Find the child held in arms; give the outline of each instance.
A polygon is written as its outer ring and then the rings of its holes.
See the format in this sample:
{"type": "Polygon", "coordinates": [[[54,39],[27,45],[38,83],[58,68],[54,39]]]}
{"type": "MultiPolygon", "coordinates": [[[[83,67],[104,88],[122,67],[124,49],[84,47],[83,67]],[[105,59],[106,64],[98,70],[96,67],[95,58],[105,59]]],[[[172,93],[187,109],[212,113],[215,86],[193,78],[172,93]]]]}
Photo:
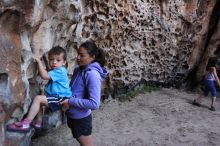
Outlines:
{"type": "Polygon", "coordinates": [[[66,66],[66,52],[62,47],[58,46],[56,46],[51,49],[48,54],[48,61],[50,69],[49,71],[46,70],[43,65],[38,54],[34,57],[38,65],[38,69],[41,77],[45,80],[49,80],[45,91],[45,95],[37,95],[34,99],[27,115],[22,121],[18,122],[16,122],[7,126],[7,130],[11,131],[24,132],[28,132],[30,129],[31,125],[36,128],[41,128],[42,126],[42,113],[41,106],[45,106],[50,108],[52,111],[56,111],[60,109],[61,109],[61,105],[59,103],[66,99],[68,99],[73,96],[69,85],[69,81],[66,66]]]}

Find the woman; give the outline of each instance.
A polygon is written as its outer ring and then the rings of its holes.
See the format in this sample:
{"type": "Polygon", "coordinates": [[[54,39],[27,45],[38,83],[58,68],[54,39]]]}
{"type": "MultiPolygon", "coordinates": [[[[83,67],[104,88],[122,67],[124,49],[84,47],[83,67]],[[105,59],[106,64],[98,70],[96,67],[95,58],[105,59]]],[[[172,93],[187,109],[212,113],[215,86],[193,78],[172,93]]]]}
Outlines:
{"type": "Polygon", "coordinates": [[[65,100],[61,103],[64,109],[67,109],[66,113],[67,117],[67,121],[68,127],[71,129],[74,139],[75,137],[81,146],[93,146],[93,142],[91,132],[92,134],[92,119],[91,110],[98,109],[100,104],[101,90],[102,81],[108,76],[108,73],[103,67],[105,63],[105,57],[103,51],[97,47],[95,43],[88,41],[80,45],[78,52],[77,60],[78,66],[73,72],[73,76],[70,84],[72,92],[75,97],[70,99],[65,100]]]}

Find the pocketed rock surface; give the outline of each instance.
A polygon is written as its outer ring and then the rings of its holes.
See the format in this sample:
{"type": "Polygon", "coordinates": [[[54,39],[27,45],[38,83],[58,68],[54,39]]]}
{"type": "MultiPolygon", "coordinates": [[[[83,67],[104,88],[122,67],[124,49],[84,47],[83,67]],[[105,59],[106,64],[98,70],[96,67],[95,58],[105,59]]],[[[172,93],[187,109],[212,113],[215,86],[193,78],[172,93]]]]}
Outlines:
{"type": "MultiPolygon", "coordinates": [[[[85,40],[92,40],[96,43],[98,47],[103,49],[106,54],[106,68],[110,74],[103,88],[106,97],[116,97],[126,93],[137,86],[141,83],[149,85],[159,85],[165,87],[173,87],[185,89],[195,87],[195,84],[202,79],[208,60],[212,57],[220,58],[220,12],[220,0],[108,0],[106,1],[100,0],[14,0],[0,0],[0,7],[0,85],[0,143],[7,145],[11,142],[10,137],[13,137],[5,131],[5,125],[21,119],[26,115],[31,104],[35,96],[44,92],[44,88],[47,82],[40,78],[34,57],[36,55],[42,57],[47,54],[51,47],[60,45],[67,51],[68,70],[71,77],[77,55],[77,49],[85,40]]],[[[60,123],[61,119],[51,121],[50,125],[54,125],[54,123],[60,123]]],[[[16,140],[16,143],[22,143],[22,140],[16,140]]],[[[19,136],[14,139],[20,139],[19,136]]]]}
{"type": "MultiPolygon", "coordinates": [[[[205,98],[201,107],[194,106],[191,104],[194,98],[198,96],[198,94],[174,89],[160,89],[160,90],[148,93],[138,95],[130,101],[121,102],[114,99],[109,99],[103,103],[100,109],[93,114],[93,130],[94,144],[97,146],[168,146],[218,146],[220,142],[220,103],[219,93],[217,94],[216,107],[216,112],[209,111],[209,107],[211,102],[211,97],[205,98]]],[[[80,146],[72,137],[71,132],[66,125],[63,125],[58,128],[50,130],[46,135],[32,140],[31,146],[40,146],[44,145],[53,146],[80,146]]]]}

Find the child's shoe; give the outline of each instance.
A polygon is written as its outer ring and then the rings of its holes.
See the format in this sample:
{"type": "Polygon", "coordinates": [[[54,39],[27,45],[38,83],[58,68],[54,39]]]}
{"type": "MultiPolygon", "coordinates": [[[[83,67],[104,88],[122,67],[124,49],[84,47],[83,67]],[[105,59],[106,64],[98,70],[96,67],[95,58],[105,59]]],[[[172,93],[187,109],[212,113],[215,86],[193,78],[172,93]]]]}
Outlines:
{"type": "Polygon", "coordinates": [[[36,120],[32,122],[32,126],[36,129],[41,129],[42,127],[42,121],[38,120],[36,120]]]}
{"type": "Polygon", "coordinates": [[[31,120],[25,119],[19,122],[16,122],[12,124],[7,125],[7,130],[10,131],[18,132],[25,133],[30,131],[30,128],[31,120]]]}
{"type": "Polygon", "coordinates": [[[210,110],[213,111],[215,111],[215,107],[213,106],[211,106],[210,110]]]}

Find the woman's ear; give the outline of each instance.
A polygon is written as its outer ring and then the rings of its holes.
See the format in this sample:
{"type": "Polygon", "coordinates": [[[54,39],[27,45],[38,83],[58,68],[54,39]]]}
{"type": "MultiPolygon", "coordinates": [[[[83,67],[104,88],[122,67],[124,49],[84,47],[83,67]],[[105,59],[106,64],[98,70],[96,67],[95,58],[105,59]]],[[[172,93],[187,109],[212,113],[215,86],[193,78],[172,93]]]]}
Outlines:
{"type": "Polygon", "coordinates": [[[90,56],[93,58],[94,61],[96,59],[95,55],[90,56]]]}

